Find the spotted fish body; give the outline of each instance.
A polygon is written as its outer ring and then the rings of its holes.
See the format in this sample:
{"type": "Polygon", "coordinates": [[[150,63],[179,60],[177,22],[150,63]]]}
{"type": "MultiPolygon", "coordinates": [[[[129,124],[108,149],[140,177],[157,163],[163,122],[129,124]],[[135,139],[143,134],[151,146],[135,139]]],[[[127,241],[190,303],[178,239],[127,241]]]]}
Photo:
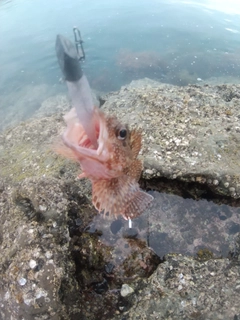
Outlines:
{"type": "Polygon", "coordinates": [[[92,127],[97,140],[97,147],[92,143],[85,131],[81,121],[77,115],[75,107],[64,117],[67,127],[62,137],[64,144],[58,148],[58,152],[67,157],[78,161],[81,167],[82,172],[78,178],[89,178],[92,183],[92,203],[99,212],[109,213],[111,215],[121,215],[126,219],[132,219],[140,215],[147,207],[152,200],[152,196],[142,191],[139,186],[138,181],[140,177],[142,169],[142,163],[138,158],[142,138],[141,133],[138,129],[129,130],[128,126],[121,124],[115,116],[106,115],[100,110],[95,107],[92,119],[92,127]]]}

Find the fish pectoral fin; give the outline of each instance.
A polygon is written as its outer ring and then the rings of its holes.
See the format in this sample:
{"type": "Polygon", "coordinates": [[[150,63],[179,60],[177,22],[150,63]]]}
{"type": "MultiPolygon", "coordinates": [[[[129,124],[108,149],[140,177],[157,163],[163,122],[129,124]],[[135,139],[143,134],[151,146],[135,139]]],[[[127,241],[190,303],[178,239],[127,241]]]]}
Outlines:
{"type": "Polygon", "coordinates": [[[126,174],[128,175],[137,181],[140,179],[142,171],[143,168],[142,163],[139,159],[135,159],[137,160],[132,161],[131,165],[126,168],[126,174]]]}
{"type": "Polygon", "coordinates": [[[125,219],[131,219],[135,218],[143,213],[147,208],[153,199],[153,197],[149,194],[140,190],[138,192],[134,193],[133,198],[128,202],[126,208],[125,206],[123,215],[125,219]]]}
{"type": "Polygon", "coordinates": [[[140,215],[147,207],[154,197],[142,191],[141,190],[137,182],[131,176],[123,175],[123,176],[106,180],[97,180],[92,182],[92,202],[95,207],[99,212],[104,211],[104,213],[109,213],[109,215],[121,215],[126,219],[130,218],[134,218],[140,215]]]}
{"type": "Polygon", "coordinates": [[[142,135],[141,130],[137,129],[133,129],[130,134],[130,144],[133,154],[134,158],[138,158],[136,157],[138,156],[142,146],[142,135]]]}

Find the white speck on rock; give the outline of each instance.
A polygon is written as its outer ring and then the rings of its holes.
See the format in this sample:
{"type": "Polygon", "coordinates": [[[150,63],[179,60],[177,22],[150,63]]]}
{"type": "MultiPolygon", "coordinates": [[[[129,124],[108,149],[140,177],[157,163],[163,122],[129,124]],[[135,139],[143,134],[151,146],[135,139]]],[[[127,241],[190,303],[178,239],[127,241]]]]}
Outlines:
{"type": "Polygon", "coordinates": [[[29,263],[30,268],[33,269],[37,266],[37,262],[35,260],[31,259],[29,263]]]}
{"type": "Polygon", "coordinates": [[[179,274],[179,279],[183,279],[183,277],[184,277],[182,273],[179,274]]]}
{"type": "Polygon", "coordinates": [[[42,297],[47,297],[47,293],[44,289],[40,288],[39,287],[36,291],[35,297],[37,298],[35,299],[38,299],[42,297]]]}
{"type": "Polygon", "coordinates": [[[45,254],[46,258],[49,259],[52,257],[52,253],[49,251],[48,250],[45,254]]]}
{"type": "Polygon", "coordinates": [[[18,281],[19,285],[23,286],[27,283],[27,279],[24,278],[20,278],[18,281]]]}
{"type": "Polygon", "coordinates": [[[41,211],[46,211],[47,209],[47,207],[43,205],[39,205],[40,212],[41,211]]]}
{"type": "Polygon", "coordinates": [[[146,169],[145,173],[146,171],[146,174],[148,174],[152,175],[153,173],[154,172],[150,169],[146,169]]]}
{"type": "Polygon", "coordinates": [[[7,291],[4,296],[4,300],[8,300],[10,298],[10,294],[9,291],[7,291]]]}
{"type": "Polygon", "coordinates": [[[126,284],[123,284],[120,292],[122,297],[125,297],[129,295],[134,292],[133,288],[132,288],[126,284]]]}
{"type": "Polygon", "coordinates": [[[182,307],[186,307],[186,301],[182,300],[184,301],[181,301],[181,305],[182,307]]]}

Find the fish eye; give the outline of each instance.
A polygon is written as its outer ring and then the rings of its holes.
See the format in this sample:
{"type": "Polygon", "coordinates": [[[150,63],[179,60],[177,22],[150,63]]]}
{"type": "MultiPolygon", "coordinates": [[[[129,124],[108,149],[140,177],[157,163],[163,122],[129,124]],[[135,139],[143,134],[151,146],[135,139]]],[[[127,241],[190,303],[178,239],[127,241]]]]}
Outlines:
{"type": "Polygon", "coordinates": [[[124,128],[123,128],[119,130],[118,135],[118,139],[120,140],[124,140],[126,138],[127,134],[127,130],[124,128]]]}

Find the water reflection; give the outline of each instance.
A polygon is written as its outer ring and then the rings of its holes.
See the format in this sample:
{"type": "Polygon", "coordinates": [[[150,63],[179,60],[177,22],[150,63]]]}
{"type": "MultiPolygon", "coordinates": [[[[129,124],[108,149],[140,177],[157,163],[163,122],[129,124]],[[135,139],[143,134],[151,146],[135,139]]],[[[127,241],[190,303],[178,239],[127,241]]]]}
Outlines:
{"type": "Polygon", "coordinates": [[[133,229],[128,229],[128,222],[110,217],[106,220],[99,214],[93,222],[95,228],[102,231],[101,241],[106,245],[114,247],[114,252],[113,257],[123,260],[129,255],[132,249],[129,243],[130,240],[139,244],[140,241],[149,247],[161,258],[168,253],[180,253],[190,255],[196,255],[199,250],[205,248],[211,251],[217,257],[228,255],[230,246],[234,241],[236,235],[240,230],[240,220],[239,218],[240,208],[236,208],[225,205],[218,205],[210,201],[204,200],[196,201],[192,199],[187,199],[174,195],[156,192],[151,193],[155,199],[151,208],[138,218],[133,221],[133,229]]]}
{"type": "MultiPolygon", "coordinates": [[[[204,1],[196,1],[196,4],[205,8],[212,10],[220,11],[228,14],[232,14],[235,15],[240,14],[240,5],[238,0],[230,0],[227,2],[224,0],[206,0],[204,1]]],[[[193,2],[191,1],[183,1],[183,3],[187,3],[189,4],[193,2]]]]}

